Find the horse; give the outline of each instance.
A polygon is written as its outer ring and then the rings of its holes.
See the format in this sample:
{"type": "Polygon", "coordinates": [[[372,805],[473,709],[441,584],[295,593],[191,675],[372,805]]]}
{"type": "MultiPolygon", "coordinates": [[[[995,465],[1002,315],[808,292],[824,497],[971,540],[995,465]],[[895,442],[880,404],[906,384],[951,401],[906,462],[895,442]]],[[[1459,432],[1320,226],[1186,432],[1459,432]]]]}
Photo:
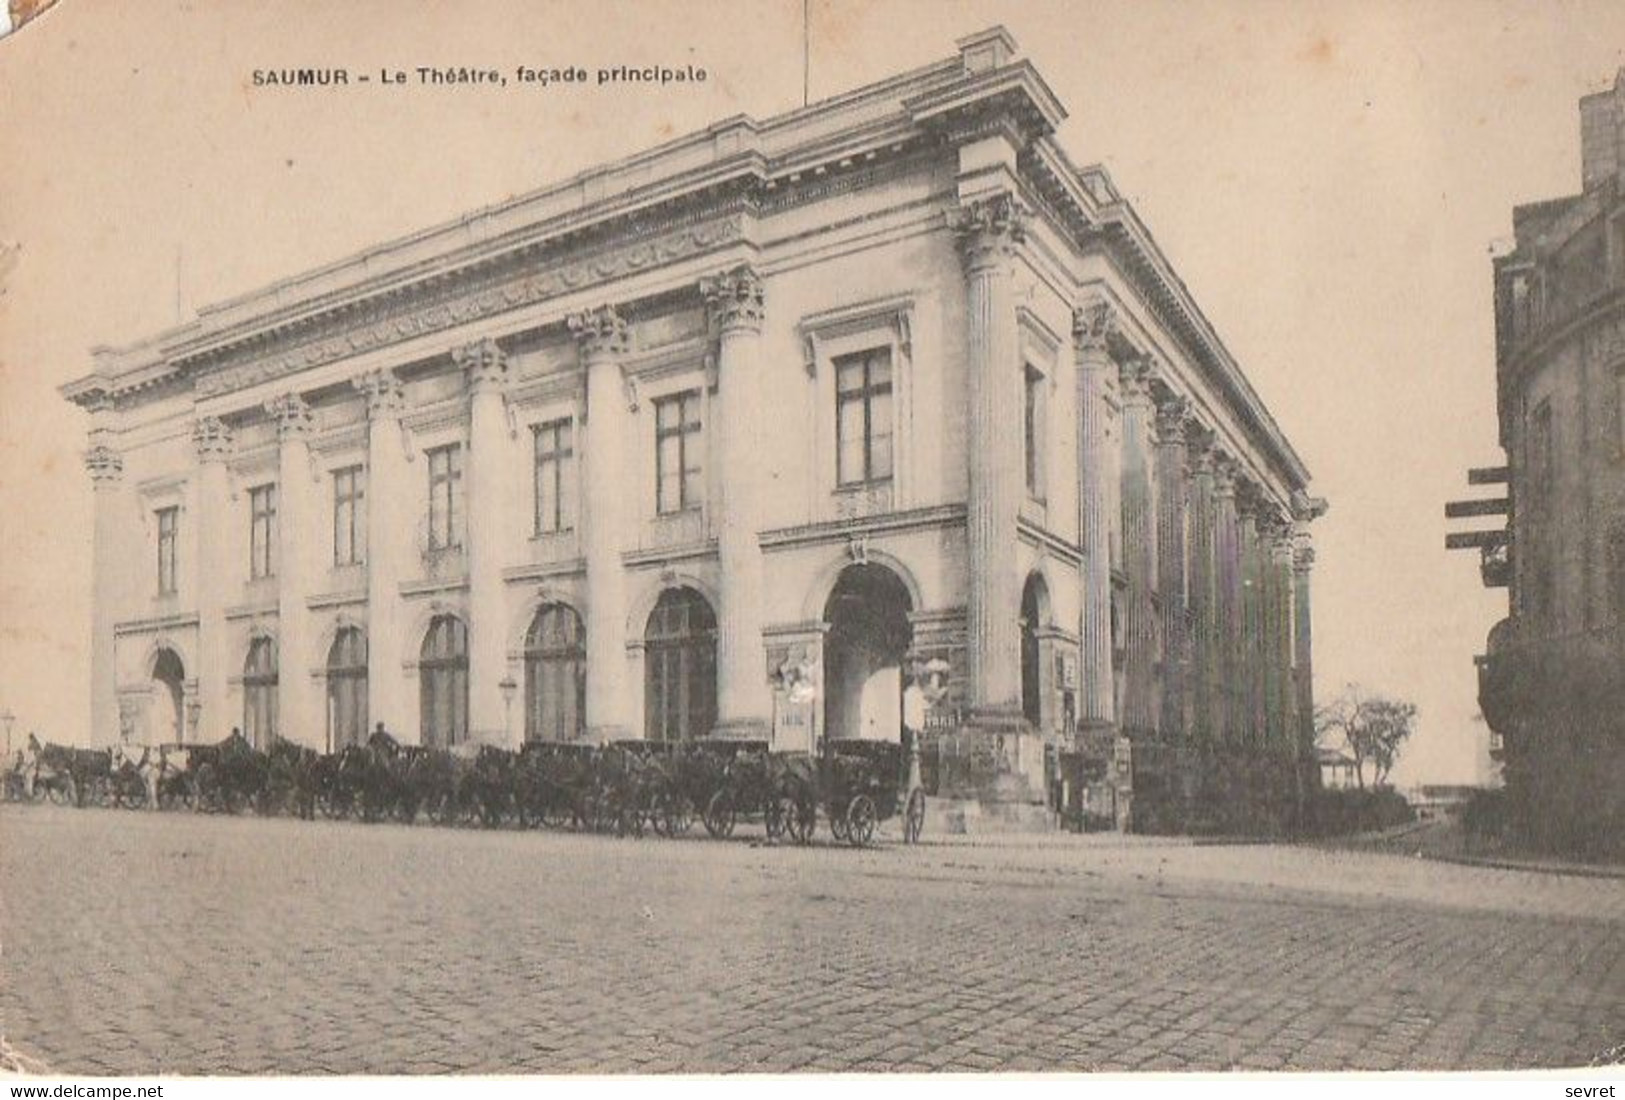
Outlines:
{"type": "Polygon", "coordinates": [[[158,810],[159,790],[162,767],[159,750],[147,745],[134,746],[115,744],[110,751],[110,764],[114,804],[138,809],[143,805],[150,810],[158,810]]]}

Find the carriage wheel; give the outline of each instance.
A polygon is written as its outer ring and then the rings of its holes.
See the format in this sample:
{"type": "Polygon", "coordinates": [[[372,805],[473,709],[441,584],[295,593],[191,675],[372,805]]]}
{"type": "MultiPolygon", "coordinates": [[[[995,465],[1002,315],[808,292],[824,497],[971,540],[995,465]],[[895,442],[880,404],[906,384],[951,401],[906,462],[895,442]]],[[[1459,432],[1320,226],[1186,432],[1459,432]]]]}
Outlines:
{"type": "Polygon", "coordinates": [[[702,816],[702,821],[708,833],[714,838],[721,839],[730,836],[734,830],[736,814],[732,799],[727,790],[723,789],[715,793],[708,802],[702,816]]]}
{"type": "Polygon", "coordinates": [[[60,805],[73,805],[77,803],[77,789],[71,776],[63,776],[63,782],[52,781],[47,788],[46,793],[48,798],[54,803],[60,805]]]}
{"type": "Polygon", "coordinates": [[[916,789],[910,793],[906,806],[904,820],[904,842],[910,844],[918,843],[923,832],[926,809],[926,797],[923,789],[916,789]]]}
{"type": "Polygon", "coordinates": [[[115,787],[115,803],[122,808],[131,809],[140,809],[146,806],[147,800],[147,791],[145,785],[138,776],[115,787]]]}
{"type": "Polygon", "coordinates": [[[786,830],[792,839],[803,845],[810,843],[816,829],[817,817],[817,804],[809,799],[796,800],[786,796],[781,802],[781,814],[785,823],[786,830]]]}
{"type": "Polygon", "coordinates": [[[866,795],[858,795],[848,806],[846,815],[847,839],[855,847],[866,846],[872,839],[876,825],[876,808],[871,798],[866,795]]]}

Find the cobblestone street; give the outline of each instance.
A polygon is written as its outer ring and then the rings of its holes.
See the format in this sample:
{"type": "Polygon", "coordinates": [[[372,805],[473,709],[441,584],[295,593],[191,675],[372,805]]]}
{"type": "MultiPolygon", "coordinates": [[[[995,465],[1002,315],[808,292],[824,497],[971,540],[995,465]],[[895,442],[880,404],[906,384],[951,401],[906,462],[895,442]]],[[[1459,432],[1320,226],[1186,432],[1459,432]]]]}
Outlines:
{"type": "Polygon", "coordinates": [[[13,1048],[62,1072],[121,1073],[979,1070],[1496,1069],[1582,1065],[1625,1039],[1625,882],[1434,864],[1396,856],[1278,847],[1204,847],[1111,837],[1008,839],[855,850],[316,823],[7,806],[0,812],[0,1027],[13,1048]]]}

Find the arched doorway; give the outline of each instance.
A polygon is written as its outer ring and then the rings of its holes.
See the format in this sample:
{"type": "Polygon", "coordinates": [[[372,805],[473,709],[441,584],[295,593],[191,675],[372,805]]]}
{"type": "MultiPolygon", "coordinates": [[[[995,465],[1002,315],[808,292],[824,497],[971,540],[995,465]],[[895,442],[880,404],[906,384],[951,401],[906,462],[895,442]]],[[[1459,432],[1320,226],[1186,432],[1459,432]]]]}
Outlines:
{"type": "Polygon", "coordinates": [[[564,604],[550,603],[539,608],[526,633],[524,644],[525,690],[525,740],[530,741],[578,741],[584,730],[585,654],[585,633],[580,618],[574,610],[564,604]]]}
{"type": "Polygon", "coordinates": [[[466,627],[455,615],[443,614],[432,618],[420,650],[420,732],[422,745],[433,747],[449,747],[466,740],[468,729],[468,660],[466,627]]]}
{"type": "Polygon", "coordinates": [[[1041,575],[1035,572],[1029,576],[1023,589],[1020,625],[1022,705],[1023,716],[1035,730],[1043,727],[1043,682],[1040,637],[1041,631],[1049,625],[1049,598],[1046,585],[1041,575]]]}
{"type": "Polygon", "coordinates": [[[825,605],[824,618],[829,627],[824,641],[825,699],[825,735],[829,738],[901,741],[903,680],[903,664],[913,636],[909,616],[912,607],[908,589],[896,573],[880,564],[850,564],[839,576],[825,605]]]}
{"type": "Polygon", "coordinates": [[[244,690],[244,721],[242,733],[253,747],[263,750],[269,749],[277,733],[277,704],[278,662],[275,642],[271,638],[261,636],[251,642],[244,666],[243,684],[244,690]]]}
{"type": "Polygon", "coordinates": [[[327,683],[328,741],[329,751],[338,751],[348,746],[362,743],[366,736],[368,719],[367,642],[359,627],[345,627],[338,631],[330,648],[326,663],[327,683]]]}
{"type": "Polygon", "coordinates": [[[185,740],[184,667],[178,654],[166,646],[157,651],[153,664],[151,678],[158,689],[155,719],[152,731],[153,739],[161,743],[179,743],[185,740]]]}
{"type": "Polygon", "coordinates": [[[650,741],[679,741],[708,736],[717,716],[715,613],[703,595],[692,588],[679,587],[663,591],[647,622],[645,636],[645,734],[650,741]]]}

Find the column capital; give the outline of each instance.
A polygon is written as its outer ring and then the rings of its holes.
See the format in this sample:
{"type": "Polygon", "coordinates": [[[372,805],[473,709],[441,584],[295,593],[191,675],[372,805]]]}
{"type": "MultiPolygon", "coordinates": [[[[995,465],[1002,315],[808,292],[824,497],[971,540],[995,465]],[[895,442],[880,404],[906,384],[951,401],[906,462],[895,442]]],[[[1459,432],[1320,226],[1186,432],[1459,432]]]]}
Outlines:
{"type": "Polygon", "coordinates": [[[83,458],[86,468],[96,486],[115,483],[123,477],[123,458],[116,450],[103,444],[97,444],[88,448],[84,453],[83,458]]]}
{"type": "Polygon", "coordinates": [[[1152,387],[1159,374],[1158,365],[1154,357],[1147,352],[1123,359],[1118,365],[1118,376],[1122,397],[1125,403],[1135,399],[1150,403],[1152,399],[1152,387]]]}
{"type": "Polygon", "coordinates": [[[1292,494],[1291,509],[1293,519],[1305,525],[1325,515],[1329,509],[1329,503],[1325,498],[1309,496],[1300,489],[1292,494]]]}
{"type": "Polygon", "coordinates": [[[366,401],[368,418],[374,420],[393,418],[402,412],[404,405],[404,389],[398,377],[390,369],[375,369],[352,378],[351,383],[354,389],[363,395],[366,401]]]}
{"type": "Polygon", "coordinates": [[[454,348],[451,353],[454,363],[465,372],[471,393],[477,394],[488,389],[500,390],[507,382],[507,362],[505,353],[495,339],[484,338],[454,348]]]}
{"type": "Polygon", "coordinates": [[[736,331],[759,332],[765,318],[765,296],[762,282],[750,264],[742,264],[720,275],[700,279],[699,290],[706,305],[709,321],[715,330],[723,334],[736,331]]]}
{"type": "Polygon", "coordinates": [[[1237,495],[1239,472],[1238,466],[1233,456],[1218,445],[1214,445],[1211,450],[1211,458],[1213,471],[1215,496],[1234,500],[1237,495]]]}
{"type": "Polygon", "coordinates": [[[1156,405],[1156,429],[1159,442],[1169,444],[1184,444],[1187,440],[1187,428],[1191,406],[1189,400],[1160,384],[1154,384],[1151,389],[1151,395],[1156,405]]]}
{"type": "Polygon", "coordinates": [[[572,313],[566,317],[566,326],[576,340],[581,357],[585,361],[618,357],[626,352],[629,346],[628,326],[623,318],[608,304],[591,309],[572,313]]]}
{"type": "Polygon", "coordinates": [[[1193,476],[1213,474],[1217,450],[1214,432],[1198,418],[1192,416],[1186,418],[1184,429],[1187,449],[1187,461],[1193,476]]]}
{"type": "Polygon", "coordinates": [[[279,440],[285,441],[306,436],[310,430],[312,420],[308,404],[299,393],[291,391],[267,400],[263,406],[265,411],[276,423],[279,440]]]}
{"type": "Polygon", "coordinates": [[[1316,559],[1316,549],[1309,542],[1307,534],[1300,534],[1295,540],[1292,563],[1294,572],[1300,576],[1308,577],[1311,573],[1316,559]]]}
{"type": "Polygon", "coordinates": [[[1031,211],[1009,193],[998,193],[952,209],[948,213],[949,227],[954,231],[964,264],[969,272],[984,270],[1009,257],[1025,239],[1027,226],[1031,219],[1031,211]]]}
{"type": "Polygon", "coordinates": [[[233,447],[233,431],[220,417],[207,416],[200,418],[195,422],[192,435],[198,459],[202,463],[223,461],[231,454],[233,447]]]}
{"type": "Polygon", "coordinates": [[[1116,308],[1103,295],[1091,294],[1078,306],[1074,308],[1072,316],[1073,334],[1078,356],[1103,357],[1109,354],[1109,345],[1118,328],[1118,316],[1116,308]]]}

